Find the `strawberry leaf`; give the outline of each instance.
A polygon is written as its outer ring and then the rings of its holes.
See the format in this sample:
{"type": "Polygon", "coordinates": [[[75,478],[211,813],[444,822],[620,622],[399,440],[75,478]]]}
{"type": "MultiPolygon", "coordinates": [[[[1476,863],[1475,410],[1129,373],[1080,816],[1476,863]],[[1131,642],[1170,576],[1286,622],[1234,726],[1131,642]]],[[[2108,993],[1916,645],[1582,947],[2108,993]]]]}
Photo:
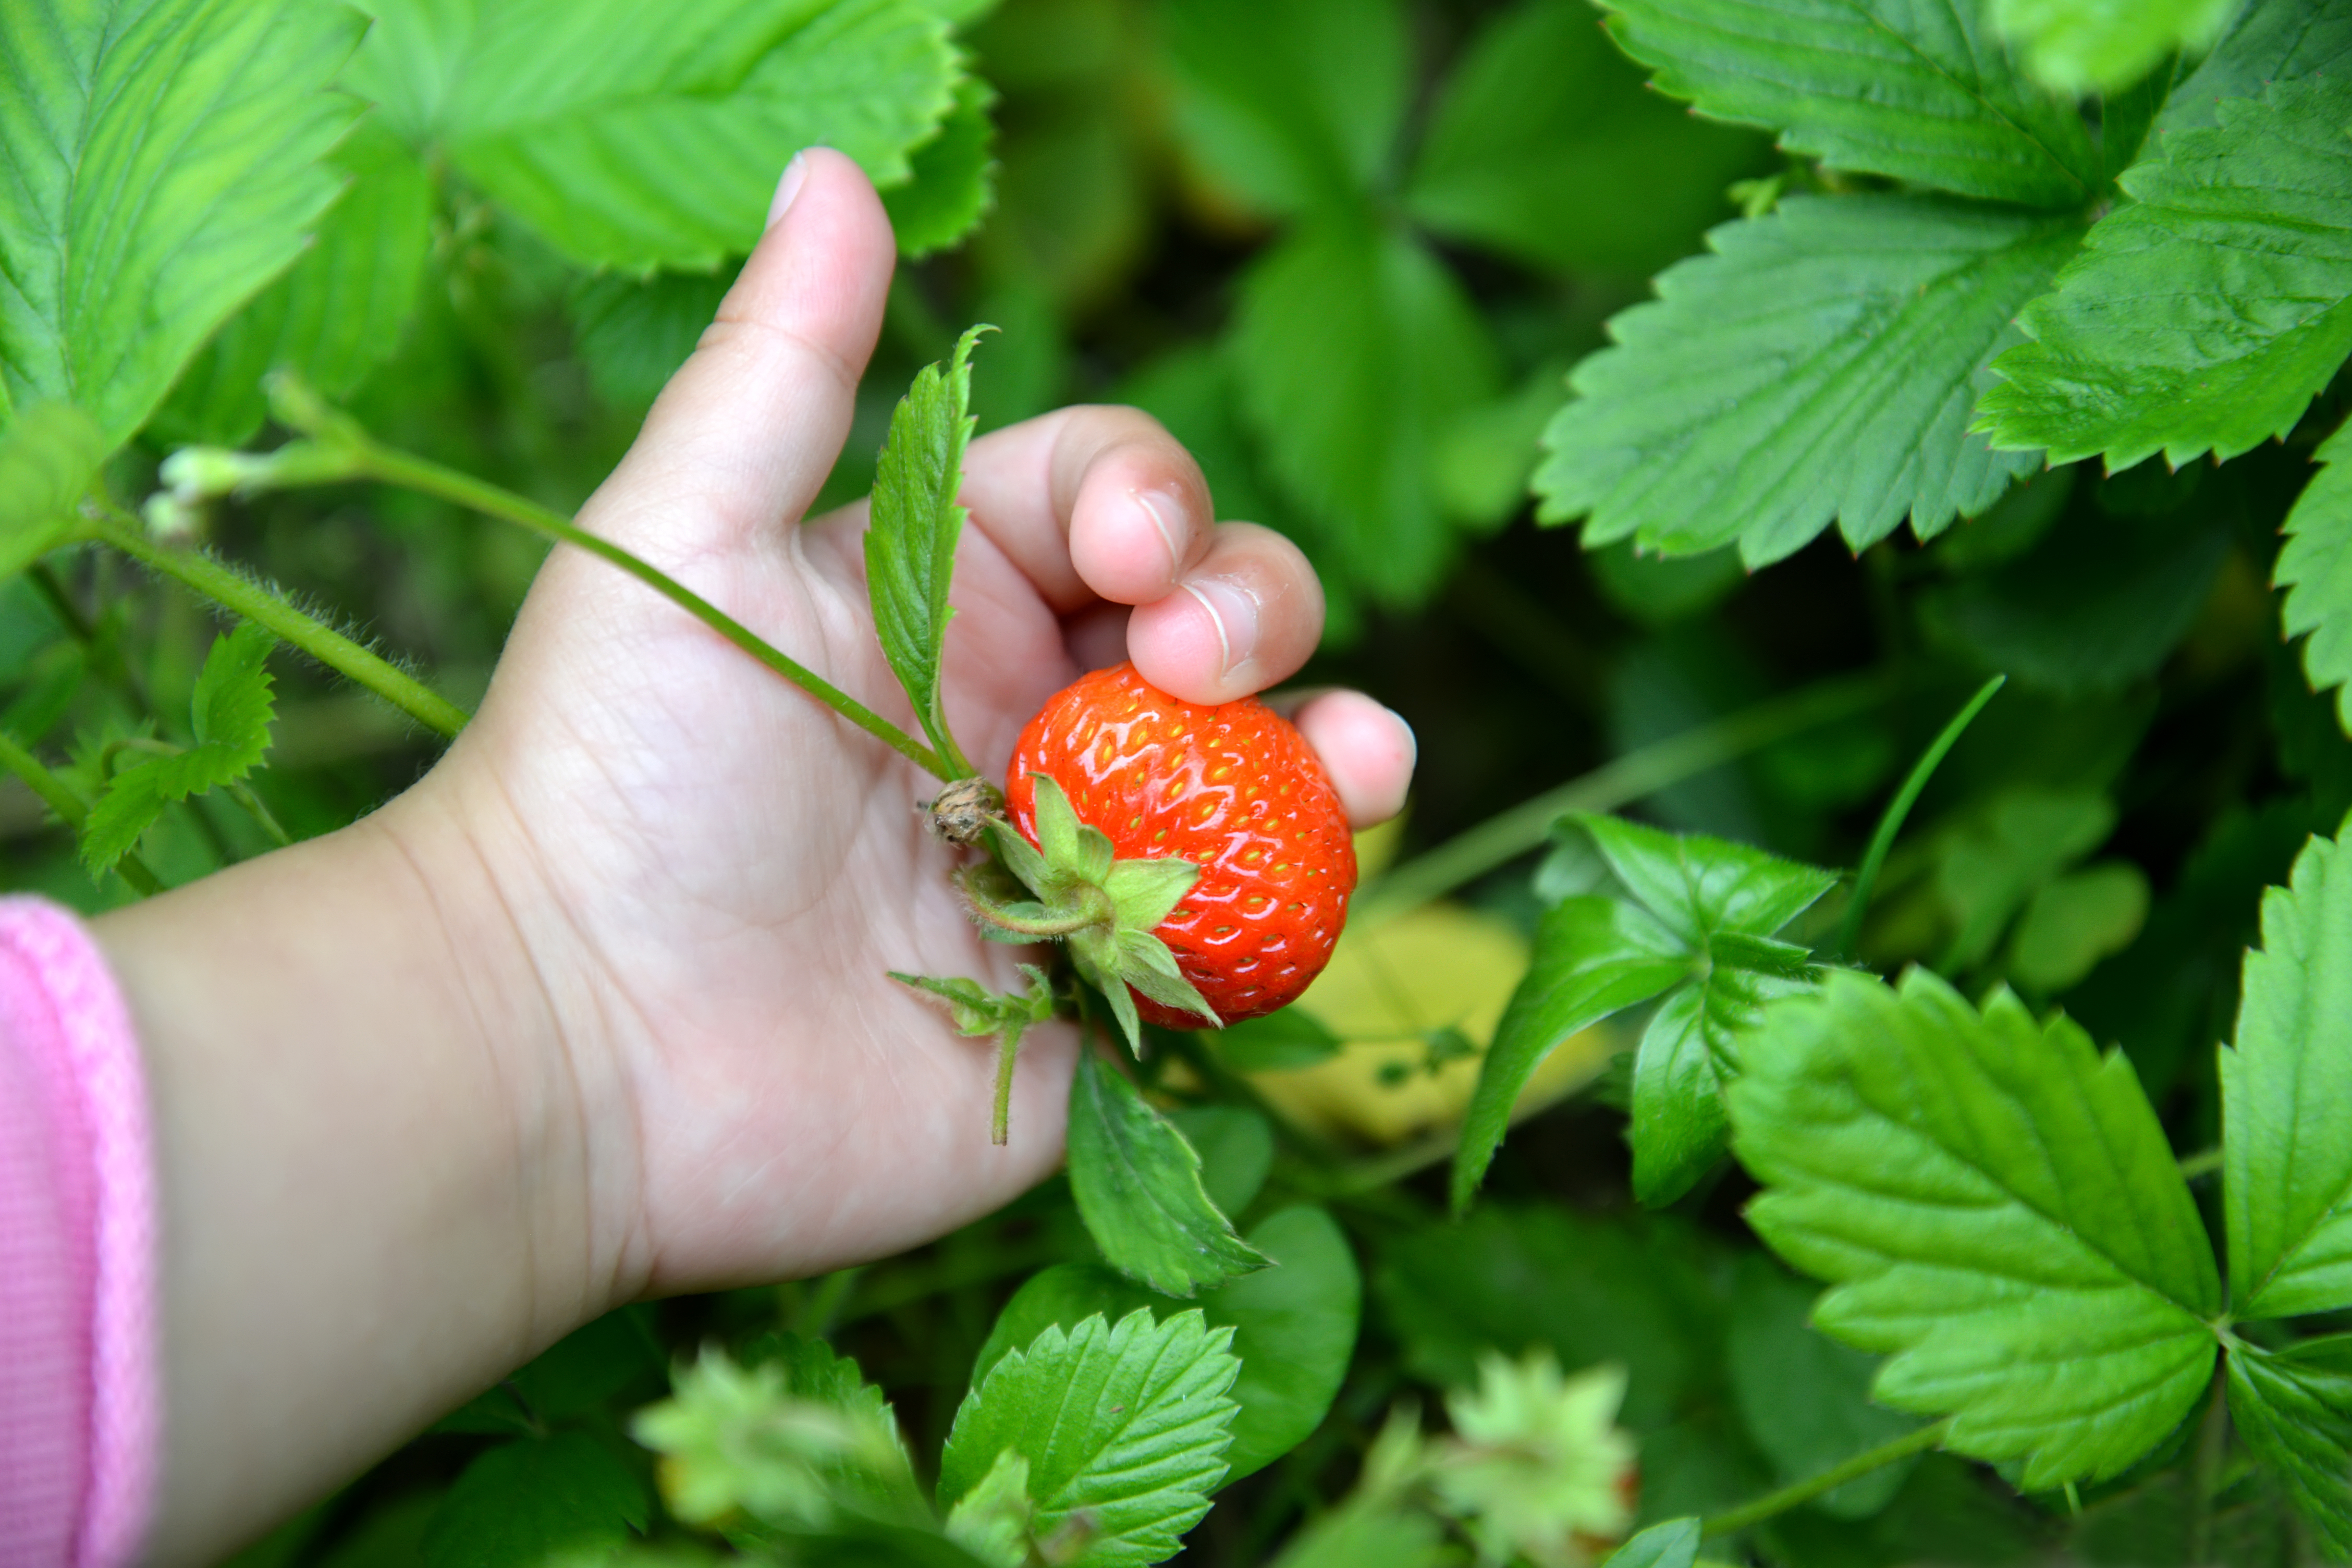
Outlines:
{"type": "Polygon", "coordinates": [[[1609,1561],[1612,1568],[1693,1568],[1701,1537],[1701,1521],[1693,1516],[1662,1521],[1639,1532],[1611,1554],[1609,1561]]]}
{"type": "Polygon", "coordinates": [[[1588,839],[1597,858],[1591,879],[1622,896],[1591,894],[1563,900],[1538,931],[1535,960],[1499,1024],[1473,1098],[1454,1171],[1454,1205],[1465,1208],[1505,1132],[1520,1091],[1549,1053],[1570,1036],[1627,1007],[1664,996],[1641,1042],[1635,1064],[1633,1138],[1637,1196],[1655,1205],[1678,1197],[1721,1154],[1727,1125],[1720,1101],[1721,1086],[1738,1070],[1736,1035],[1753,1025],[1764,1001],[1807,985],[1815,972],[1806,950],[1770,936],[1818,900],[1835,881],[1834,875],[1738,844],[1699,836],[1680,837],[1595,813],[1564,816],[1557,830],[1588,839]]]}
{"type": "Polygon", "coordinates": [[[2329,1336],[2299,1343],[2280,1353],[2245,1343],[2233,1345],[2228,1360],[2229,1405],[2235,1429],[2242,1440],[2284,1479],[2289,1495],[2336,1561],[2352,1555],[2352,1372],[2347,1372],[2345,1336],[2329,1336]]]}
{"type": "Polygon", "coordinates": [[[1097,1315],[1067,1331],[1055,1326],[998,1361],[959,1408],[941,1458],[939,1497],[951,1510],[981,1489],[1012,1452],[1027,1463],[1027,1494],[1035,1506],[1031,1535],[1042,1542],[1066,1531],[1070,1552],[1049,1557],[1110,1568],[1140,1568],[1175,1554],[1183,1533],[1209,1511],[1209,1494],[1222,1478],[1235,1405],[1228,1394],[1240,1365],[1229,1351],[1233,1331],[1210,1328],[1197,1309],[1156,1322],[1150,1311],[1139,1310],[1112,1325],[1097,1315]]]}
{"type": "Polygon", "coordinates": [[[1822,1330],[1861,1350],[1890,1354],[1873,1388],[1878,1403],[1917,1415],[1953,1416],[1945,1446],[1989,1462],[2016,1462],[2024,1490],[2116,1475],[2169,1434],[2210,1384],[2222,1295],[2210,1246],[2187,1186],[2127,1058],[2098,1052],[2081,1028],[2059,1015],[2038,1026],[2011,994],[2000,990],[1980,1014],[1936,976],[1915,970],[1898,990],[1849,972],[1832,972],[1819,994],[1778,1002],[1743,1044],[1744,1073],[1728,1089],[1737,1154],[1768,1190],[1748,1207],[1749,1224],[1790,1264],[1833,1282],[1814,1312],[1822,1330]]]}
{"type": "Polygon", "coordinates": [[[96,476],[106,451],[105,437],[89,416],[68,405],[43,403],[25,411],[14,424],[0,431],[0,581],[16,574],[52,549],[75,526],[76,506],[96,476]]]}
{"type": "Polygon", "coordinates": [[[2302,655],[2312,689],[2321,693],[2336,688],[2340,726],[2352,735],[2352,425],[2339,427],[2313,455],[2318,467],[2284,521],[2285,541],[2273,565],[2274,586],[2286,591],[2282,616],[2283,631],[2289,638],[2310,633],[2302,655]]]}
{"type": "Polygon", "coordinates": [[[1177,1128],[1145,1100],[1130,1080],[1089,1049],[1081,1052],[1072,1085],[1068,1128],[1068,1163],[1072,1190],[1087,1228],[1112,1268],[1165,1295],[1186,1298],[1265,1266],[1269,1259],[1241,1240],[1204,1190],[1199,1156],[1177,1128]]]}
{"type": "Polygon", "coordinates": [[[1993,0],[1988,9],[1994,27],[2021,53],[2027,74],[2042,84],[2068,96],[2116,91],[2138,81],[2170,54],[2200,53],[2211,45],[2234,7],[2233,0],[1993,0]]]}
{"type": "Polygon", "coordinates": [[[946,1535],[991,1568],[1026,1568],[1035,1510],[1030,1493],[1030,1463],[1017,1450],[1008,1447],[1000,1452],[990,1471],[952,1506],[944,1523],[946,1535]]]}
{"type": "Polygon", "coordinates": [[[242,622],[230,636],[216,638],[195,684],[191,716],[195,745],[174,754],[152,757],[112,774],[82,826],[83,862],[93,877],[102,875],[132,850],[166,805],[243,779],[261,760],[269,745],[274,704],[266,660],[277,639],[257,622],[242,622]]]}
{"type": "Polygon", "coordinates": [[[2046,448],[2053,463],[2103,454],[2111,473],[2160,452],[2176,468],[2208,451],[2226,459],[2288,431],[2352,351],[2352,82],[2312,77],[2274,86],[2265,99],[2222,103],[2216,126],[2174,132],[2120,180],[2132,202],[2098,222],[2052,293],[2031,303],[2018,318],[2028,341],[2002,353],[1990,368],[2004,383],[1985,392],[1977,426],[2002,451],[2046,448]]]}
{"type": "Polygon", "coordinates": [[[968,1037],[982,1037],[1021,1029],[1052,1016],[1055,999],[1050,983],[1043,970],[1026,963],[1017,966],[1031,984],[1026,993],[991,993],[975,981],[964,977],[939,978],[887,971],[890,978],[946,1001],[958,1033],[968,1037]]]}
{"type": "Polygon", "coordinates": [[[913,706],[918,721],[955,778],[975,773],[952,739],[942,709],[940,668],[945,631],[953,613],[949,601],[957,545],[967,513],[957,502],[965,447],[975,423],[969,411],[971,352],[984,326],[974,326],[961,335],[945,368],[934,363],[920,372],[895,411],[877,469],[865,547],[869,596],[880,646],[913,706]]]}
{"type": "Polygon", "coordinates": [[[2314,838],[2296,859],[2289,887],[2267,889],[2262,904],[2262,947],[2245,956],[2241,1009],[2233,1046],[2221,1054],[2224,1164],[2223,1210],[2228,1236],[2233,1310],[2252,1320],[2307,1314],[2352,1305],[2352,1130],[2342,1111],[2352,1090],[2352,1053],[2343,1048],[2352,1008],[2352,867],[2338,841],[2314,838]]]}
{"type": "Polygon", "coordinates": [[[1969,0],[1606,0],[1612,33],[1629,55],[1656,69],[1654,85],[1706,115],[1778,130],[1781,147],[1838,169],[1879,174],[1964,195],[2052,209],[2079,208],[2104,185],[2098,156],[2075,107],[2022,79],[1969,0]]]}
{"type": "Polygon", "coordinates": [[[601,1442],[582,1433],[562,1433],[552,1436],[504,1444],[483,1454],[467,1467],[439,1507],[424,1536],[420,1556],[426,1568],[519,1568],[566,1552],[591,1559],[609,1553],[648,1523],[649,1500],[635,1472],[601,1442]]]}

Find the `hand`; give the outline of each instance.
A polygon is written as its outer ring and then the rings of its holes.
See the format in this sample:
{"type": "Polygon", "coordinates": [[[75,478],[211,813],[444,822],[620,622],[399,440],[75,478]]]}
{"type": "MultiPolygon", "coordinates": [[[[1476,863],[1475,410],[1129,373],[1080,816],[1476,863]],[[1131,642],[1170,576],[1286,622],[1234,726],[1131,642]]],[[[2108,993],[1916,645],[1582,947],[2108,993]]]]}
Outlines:
{"type": "MultiPolygon", "coordinates": [[[[920,823],[934,782],[606,563],[559,548],[532,588],[480,713],[424,783],[357,827],[171,895],[103,928],[150,1050],[170,1189],[183,1212],[166,1287],[173,1432],[164,1516],[181,1541],[227,1543],[241,1515],[294,1503],[580,1321],[638,1296],[809,1273],[903,1249],[1002,1205],[1058,1163],[1074,1037],[1057,1026],[1024,1038],[1008,1149],[989,1143],[992,1044],[958,1037],[934,1005],[885,977],[889,969],[1015,984],[1011,951],[980,942],[947,879],[956,858],[920,823]]],[[[851,694],[904,724],[907,708],[876,645],[862,584],[863,506],[799,525],[850,427],[855,386],[877,334],[895,252],[881,205],[848,159],[815,150],[787,175],[772,224],[711,329],[580,521],[665,569],[851,694]]],[[[1148,679],[1196,701],[1233,700],[1294,674],[1320,637],[1322,596],[1302,556],[1276,533],[1215,523],[1197,465],[1156,423],[1129,409],[1076,407],[975,441],[946,654],[948,720],[982,769],[1000,778],[1021,724],[1084,668],[1131,655],[1148,679]]],[[[1397,809],[1412,769],[1411,732],[1369,699],[1332,692],[1296,713],[1360,826],[1397,809]]]]}

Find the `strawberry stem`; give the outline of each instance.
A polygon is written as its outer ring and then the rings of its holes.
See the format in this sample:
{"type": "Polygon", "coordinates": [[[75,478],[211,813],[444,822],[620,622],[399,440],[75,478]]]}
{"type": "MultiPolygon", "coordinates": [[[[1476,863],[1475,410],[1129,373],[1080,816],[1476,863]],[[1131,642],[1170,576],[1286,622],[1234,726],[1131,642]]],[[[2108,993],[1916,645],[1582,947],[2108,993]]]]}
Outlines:
{"type": "Polygon", "coordinates": [[[1000,1034],[992,1127],[992,1143],[999,1148],[1009,1144],[1009,1104],[1019,1044],[1023,1029],[1020,1024],[1013,1023],[1000,1034]]]}

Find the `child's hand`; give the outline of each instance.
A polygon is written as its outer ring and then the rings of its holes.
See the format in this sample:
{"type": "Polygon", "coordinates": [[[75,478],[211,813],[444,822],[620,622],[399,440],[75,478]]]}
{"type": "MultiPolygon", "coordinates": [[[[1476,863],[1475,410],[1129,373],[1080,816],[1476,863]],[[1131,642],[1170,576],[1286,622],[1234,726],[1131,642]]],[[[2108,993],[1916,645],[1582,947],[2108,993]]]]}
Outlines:
{"type": "MultiPolygon", "coordinates": [[[[1019,984],[1012,950],[981,942],[947,879],[957,857],[924,832],[919,807],[940,785],[604,562],[558,550],[531,593],[482,712],[418,795],[464,823],[547,987],[568,1069],[585,1098],[593,1168],[610,1186],[595,1259],[623,1296],[807,1273],[902,1249],[1007,1201],[1058,1163],[1072,1035],[1057,1026],[1024,1042],[1009,1149],[989,1143],[992,1046],[953,1035],[941,1010],[885,977],[893,969],[1019,984]]],[[[1085,668],[1129,656],[1160,686],[1199,701],[1235,699],[1294,674],[1320,637],[1323,599],[1304,557],[1283,537],[1250,524],[1215,525],[1199,468],[1154,421],[1128,408],[1082,406],[1036,419],[973,443],[945,666],[950,723],[987,775],[1000,779],[1020,726],[1085,668]]],[[[845,689],[913,729],[868,617],[862,561],[863,504],[798,527],[849,428],[854,388],[877,333],[892,268],[893,240],[877,200],[846,157],[813,151],[798,192],[583,523],[652,560],[845,689]]],[[[1408,782],[1412,741],[1401,721],[1364,698],[1330,696],[1299,716],[1360,824],[1391,815],[1408,782]]]]}
{"type": "MultiPolygon", "coordinates": [[[[1012,981],[1011,952],[980,942],[946,880],[955,858],[924,833],[919,809],[936,784],[608,563],[558,548],[532,590],[480,714],[422,784],[361,824],[110,917],[100,925],[147,1050],[165,1211],[164,1296],[167,1436],[157,1561],[204,1561],[327,1488],[576,1324],[637,1295],[813,1272],[905,1248],[1005,1202],[1057,1163],[1074,1038],[1056,1026],[1024,1039],[1009,1149],[989,1143],[992,1048],[885,976],[887,969],[1012,981]]],[[[800,526],[850,426],[854,387],[878,331],[894,253],[882,207],[847,158],[814,151],[722,312],[582,522],[651,560],[846,690],[903,722],[903,700],[874,640],[862,583],[862,508],[800,526]]],[[[1074,408],[974,443],[946,662],[948,714],[963,746],[999,776],[1021,724],[1084,668],[1130,654],[1150,680],[1197,701],[1235,698],[1292,675],[1320,635],[1320,589],[1293,546],[1249,524],[1214,525],[1196,465],[1155,423],[1128,409],[1074,408]]],[[[1393,814],[1409,781],[1412,739],[1396,717],[1360,696],[1328,694],[1297,715],[1360,826],[1393,814]]]]}

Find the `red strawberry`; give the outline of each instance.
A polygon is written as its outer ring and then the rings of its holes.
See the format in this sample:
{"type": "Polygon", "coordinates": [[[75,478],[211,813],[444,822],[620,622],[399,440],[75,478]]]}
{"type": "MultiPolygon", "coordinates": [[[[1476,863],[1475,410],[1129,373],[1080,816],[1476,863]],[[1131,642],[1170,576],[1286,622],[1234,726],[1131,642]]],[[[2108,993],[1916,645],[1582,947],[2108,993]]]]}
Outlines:
{"type": "MultiPolygon", "coordinates": [[[[1253,698],[1213,707],[1182,701],[1147,684],[1129,663],[1086,676],[1052,699],[1018,738],[1005,791],[1012,820],[1031,846],[1039,846],[1035,774],[1046,774],[1061,786],[1079,821],[1101,830],[1119,861],[1181,858],[1200,867],[1198,878],[1151,931],[1171,950],[1179,970],[1225,1024],[1261,1016],[1293,1001],[1323,969],[1339,934],[1358,875],[1346,816],[1315,753],[1297,729],[1253,698]]],[[[1137,991],[1135,1005],[1144,1017],[1175,1028],[1198,1027],[1202,1020],[1137,991]]]]}

